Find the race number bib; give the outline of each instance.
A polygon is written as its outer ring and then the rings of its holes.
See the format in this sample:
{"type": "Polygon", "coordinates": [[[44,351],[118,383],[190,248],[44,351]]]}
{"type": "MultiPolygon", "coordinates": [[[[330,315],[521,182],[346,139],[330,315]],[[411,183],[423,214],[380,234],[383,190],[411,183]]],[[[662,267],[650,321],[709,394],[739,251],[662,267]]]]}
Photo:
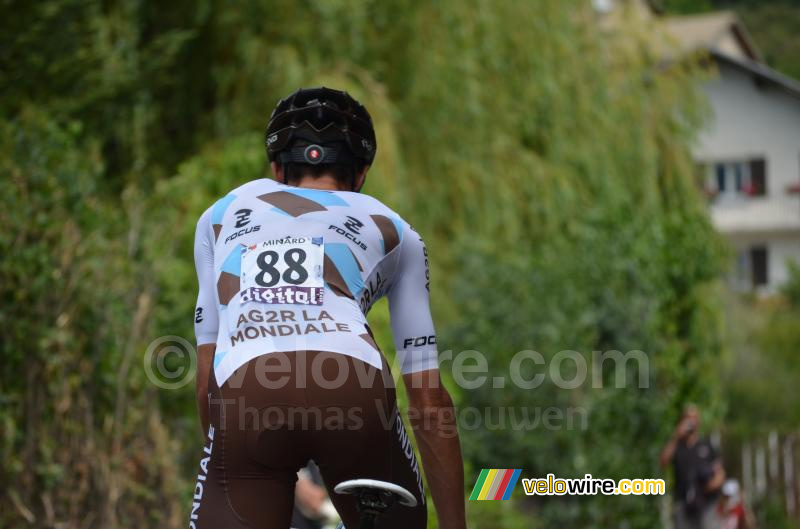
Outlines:
{"type": "Polygon", "coordinates": [[[324,289],[323,271],[324,259],[324,246],[322,237],[288,237],[264,241],[246,247],[242,254],[240,284],[240,303],[254,302],[270,304],[322,305],[324,289]]]}

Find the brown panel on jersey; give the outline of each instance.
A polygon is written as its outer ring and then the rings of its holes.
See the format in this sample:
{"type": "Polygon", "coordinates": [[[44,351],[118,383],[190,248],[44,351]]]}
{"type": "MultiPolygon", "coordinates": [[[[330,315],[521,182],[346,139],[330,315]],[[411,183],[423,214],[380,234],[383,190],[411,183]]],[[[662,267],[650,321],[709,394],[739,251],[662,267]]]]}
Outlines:
{"type": "Polygon", "coordinates": [[[349,246],[346,246],[348,250],[351,254],[356,263],[359,270],[359,271],[363,272],[363,268],[356,256],[350,248],[349,246]]]}
{"type": "Polygon", "coordinates": [[[258,198],[263,201],[268,203],[284,211],[290,215],[296,217],[308,213],[318,211],[324,211],[328,209],[312,200],[284,191],[262,194],[258,198]]]}
{"type": "Polygon", "coordinates": [[[371,215],[371,217],[379,229],[384,242],[384,249],[386,255],[399,244],[399,235],[393,222],[388,217],[381,215],[371,215]]]}
{"type": "Polygon", "coordinates": [[[341,275],[338,269],[331,259],[326,254],[324,258],[323,278],[330,288],[338,295],[354,299],[353,295],[350,291],[344,279],[341,275]]]}
{"type": "Polygon", "coordinates": [[[220,224],[213,224],[213,229],[215,237],[215,242],[216,242],[218,238],[222,228],[222,225],[220,224]]]}
{"type": "Polygon", "coordinates": [[[359,336],[372,347],[376,350],[379,351],[379,349],[377,345],[370,334],[364,333],[365,334],[360,334],[359,336]]]}
{"type": "Polygon", "coordinates": [[[221,304],[225,305],[239,292],[240,286],[240,277],[223,271],[220,275],[217,285],[219,300],[221,304]]]}

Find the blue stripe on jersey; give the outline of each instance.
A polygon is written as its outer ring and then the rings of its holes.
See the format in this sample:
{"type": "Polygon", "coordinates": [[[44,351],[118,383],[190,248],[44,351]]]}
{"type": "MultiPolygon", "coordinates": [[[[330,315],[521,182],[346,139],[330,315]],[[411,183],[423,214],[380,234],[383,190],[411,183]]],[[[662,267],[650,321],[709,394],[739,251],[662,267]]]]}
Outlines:
{"type": "Polygon", "coordinates": [[[235,200],[236,196],[231,194],[230,194],[218,200],[213,206],[212,211],[211,220],[212,224],[222,224],[222,220],[227,209],[230,204],[235,200]]]}
{"type": "Polygon", "coordinates": [[[217,368],[227,354],[227,351],[216,351],[215,354],[213,362],[214,368],[217,368]]]}
{"type": "Polygon", "coordinates": [[[359,295],[364,286],[363,280],[356,261],[352,253],[347,244],[341,243],[325,243],[325,253],[332,261],[347,284],[348,288],[356,299],[359,295]]]}
{"type": "Polygon", "coordinates": [[[394,225],[398,235],[398,245],[402,243],[404,231],[404,227],[400,217],[390,216],[390,218],[394,225]]]}
{"type": "Polygon", "coordinates": [[[241,257],[244,246],[238,245],[232,249],[232,250],[228,256],[224,261],[221,268],[221,272],[225,272],[237,276],[241,276],[241,257]]]}
{"type": "Polygon", "coordinates": [[[326,206],[348,206],[348,203],[343,200],[342,198],[335,194],[327,191],[304,188],[296,188],[285,191],[316,202],[321,205],[326,206]]]}

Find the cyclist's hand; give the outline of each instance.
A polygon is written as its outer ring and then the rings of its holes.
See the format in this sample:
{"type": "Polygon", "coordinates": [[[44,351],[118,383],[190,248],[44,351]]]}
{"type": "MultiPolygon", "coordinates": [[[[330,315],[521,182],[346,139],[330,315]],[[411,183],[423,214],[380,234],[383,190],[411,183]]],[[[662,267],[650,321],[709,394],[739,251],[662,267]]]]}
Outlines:
{"type": "Polygon", "coordinates": [[[295,492],[295,498],[299,509],[306,515],[311,518],[317,519],[321,517],[323,506],[327,498],[327,493],[325,489],[317,485],[307,478],[301,476],[298,479],[295,492]]]}

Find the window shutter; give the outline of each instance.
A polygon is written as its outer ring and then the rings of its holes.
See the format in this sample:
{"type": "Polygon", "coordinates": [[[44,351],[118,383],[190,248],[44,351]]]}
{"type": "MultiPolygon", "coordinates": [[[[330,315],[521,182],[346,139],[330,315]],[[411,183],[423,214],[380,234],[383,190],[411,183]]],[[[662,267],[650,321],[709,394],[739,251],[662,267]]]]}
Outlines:
{"type": "Polygon", "coordinates": [[[768,285],[768,253],[766,247],[754,247],[750,249],[751,267],[751,278],[753,287],[768,285]]]}
{"type": "Polygon", "coordinates": [[[750,172],[752,191],[753,196],[761,196],[765,195],[767,190],[766,173],[766,160],[762,158],[750,160],[750,172]]]}

